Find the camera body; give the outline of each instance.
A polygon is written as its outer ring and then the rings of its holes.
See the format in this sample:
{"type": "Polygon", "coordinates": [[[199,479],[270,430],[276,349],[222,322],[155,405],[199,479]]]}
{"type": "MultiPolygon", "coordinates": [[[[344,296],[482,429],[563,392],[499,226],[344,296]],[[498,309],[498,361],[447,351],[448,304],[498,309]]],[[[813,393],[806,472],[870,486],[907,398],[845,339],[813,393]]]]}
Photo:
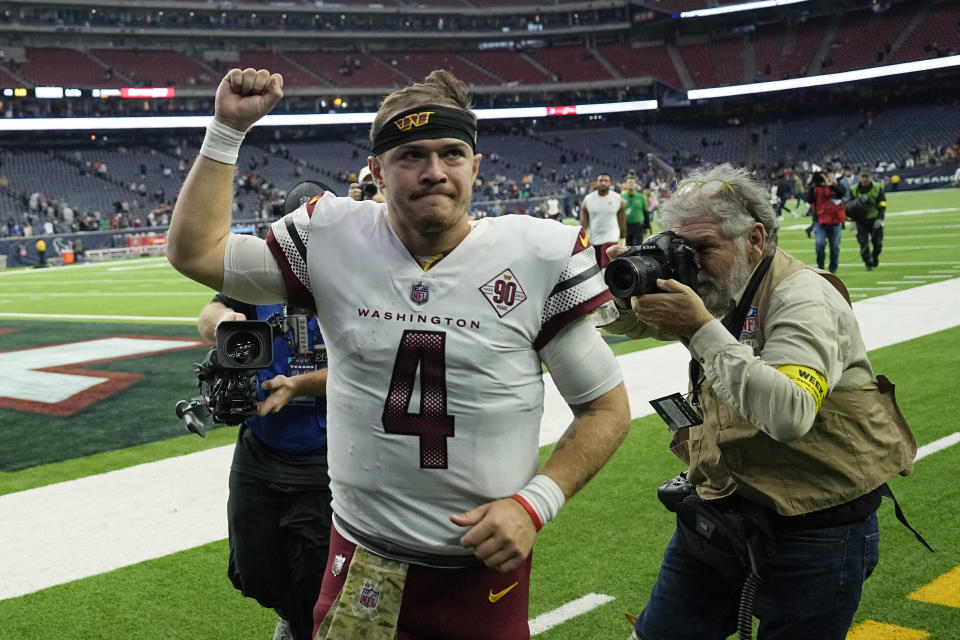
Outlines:
{"type": "Polygon", "coordinates": [[[696,288],[697,276],[697,259],[695,249],[682,238],[671,231],[667,231],[651,236],[638,247],[628,247],[626,252],[608,264],[603,277],[613,296],[624,299],[659,291],[656,283],[657,279],[674,279],[692,288],[696,288]]]}
{"type": "Polygon", "coordinates": [[[676,512],[679,505],[687,496],[695,494],[695,488],[688,482],[685,471],[666,481],[657,488],[657,497],[667,510],[671,512],[676,512]]]}
{"type": "Polygon", "coordinates": [[[378,191],[378,186],[372,181],[360,183],[361,197],[362,200],[370,200],[377,195],[378,191]]]}

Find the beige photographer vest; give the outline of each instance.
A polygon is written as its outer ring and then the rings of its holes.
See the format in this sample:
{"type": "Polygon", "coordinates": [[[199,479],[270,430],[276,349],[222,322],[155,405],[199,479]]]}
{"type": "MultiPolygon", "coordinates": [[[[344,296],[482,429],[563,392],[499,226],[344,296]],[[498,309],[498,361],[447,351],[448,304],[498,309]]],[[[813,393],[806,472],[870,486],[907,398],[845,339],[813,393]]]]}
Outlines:
{"type": "MultiPolygon", "coordinates": [[[[677,431],[670,449],[690,465],[688,478],[703,499],[722,498],[735,492],[784,516],[801,515],[849,502],[875,489],[897,474],[907,475],[911,472],[917,447],[910,429],[896,404],[893,385],[882,375],[860,387],[830,389],[810,429],[802,438],[788,442],[778,442],[763,432],[718,398],[708,381],[704,383],[699,396],[699,412],[705,424],[677,431]]],[[[753,336],[758,342],[754,351],[759,354],[765,344],[764,325],[772,292],[786,277],[806,267],[803,263],[778,249],[752,303],[758,310],[759,330],[753,336]]],[[[815,270],[823,276],[849,300],[845,287],[835,275],[815,270]]]]}

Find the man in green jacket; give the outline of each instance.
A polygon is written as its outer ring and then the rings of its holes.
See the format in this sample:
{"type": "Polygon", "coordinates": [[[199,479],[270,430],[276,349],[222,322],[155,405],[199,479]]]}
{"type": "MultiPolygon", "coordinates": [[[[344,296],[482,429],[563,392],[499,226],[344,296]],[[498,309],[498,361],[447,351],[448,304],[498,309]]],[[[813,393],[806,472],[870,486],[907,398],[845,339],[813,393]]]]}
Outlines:
{"type": "Polygon", "coordinates": [[[857,240],[860,247],[860,254],[868,271],[878,266],[878,257],[882,250],[884,221],[886,207],[885,192],[882,184],[872,181],[872,172],[867,166],[859,171],[859,182],[851,186],[851,199],[863,198],[867,208],[866,214],[856,221],[857,240]]]}
{"type": "Polygon", "coordinates": [[[630,175],[626,177],[621,195],[625,203],[626,211],[626,223],[627,227],[626,242],[627,246],[637,246],[641,244],[645,234],[651,230],[649,207],[646,197],[638,187],[636,176],[630,175]]]}

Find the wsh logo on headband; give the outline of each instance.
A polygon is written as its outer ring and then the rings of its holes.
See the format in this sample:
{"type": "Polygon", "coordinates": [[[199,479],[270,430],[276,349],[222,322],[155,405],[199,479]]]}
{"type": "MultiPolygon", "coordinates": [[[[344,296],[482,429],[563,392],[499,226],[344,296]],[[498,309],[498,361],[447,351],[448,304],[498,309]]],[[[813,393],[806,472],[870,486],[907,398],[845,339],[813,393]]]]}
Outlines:
{"type": "Polygon", "coordinates": [[[408,131],[414,127],[419,127],[428,124],[433,111],[427,111],[405,116],[393,122],[400,131],[408,131]]]}

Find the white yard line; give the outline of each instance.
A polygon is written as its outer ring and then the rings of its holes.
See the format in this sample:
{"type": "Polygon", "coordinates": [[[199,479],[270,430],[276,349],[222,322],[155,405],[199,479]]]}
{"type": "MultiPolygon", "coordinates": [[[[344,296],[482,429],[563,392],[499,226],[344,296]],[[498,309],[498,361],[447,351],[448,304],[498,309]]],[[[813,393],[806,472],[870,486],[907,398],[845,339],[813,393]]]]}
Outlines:
{"type": "Polygon", "coordinates": [[[920,447],[919,446],[915,458],[915,462],[936,452],[943,450],[960,442],[960,432],[956,432],[920,447]]]}
{"type": "MultiPolygon", "coordinates": [[[[225,510],[228,472],[233,446],[228,446],[11,494],[0,497],[0,601],[226,538],[225,510]]],[[[868,351],[960,325],[960,278],[857,301],[854,306],[868,351]]],[[[678,343],[619,356],[634,418],[653,414],[648,400],[686,389],[687,350],[678,343]]],[[[541,445],[555,442],[572,420],[572,414],[549,377],[545,376],[545,409],[541,427],[541,445]]]]}
{"type": "Polygon", "coordinates": [[[544,613],[529,621],[530,636],[535,636],[576,617],[614,600],[615,598],[608,595],[591,593],[567,603],[556,609],[544,613]]]}
{"type": "MultiPolygon", "coordinates": [[[[13,313],[1,312],[0,318],[55,320],[67,319],[68,320],[118,320],[141,321],[170,321],[196,323],[196,317],[139,316],[107,315],[73,314],[49,314],[27,313],[13,313]]],[[[210,296],[209,292],[203,295],[210,296]]]]}

